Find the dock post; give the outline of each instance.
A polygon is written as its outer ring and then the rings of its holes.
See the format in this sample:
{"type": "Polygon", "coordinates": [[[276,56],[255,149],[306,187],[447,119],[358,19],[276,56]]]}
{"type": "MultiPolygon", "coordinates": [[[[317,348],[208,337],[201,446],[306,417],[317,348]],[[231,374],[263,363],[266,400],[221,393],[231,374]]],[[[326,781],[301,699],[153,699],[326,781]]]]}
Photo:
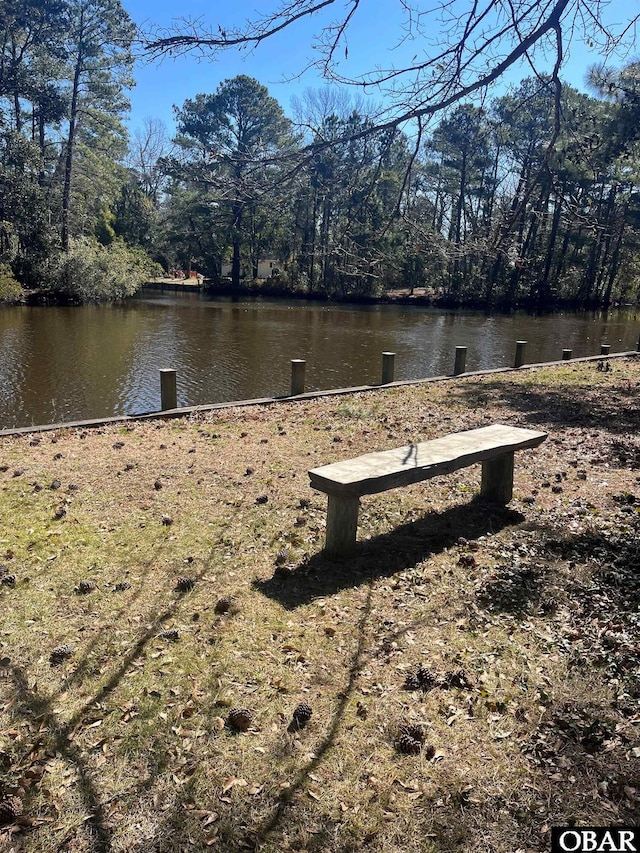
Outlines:
{"type": "Polygon", "coordinates": [[[527,341],[516,341],[516,350],[514,366],[515,368],[519,368],[524,364],[525,360],[525,352],[527,341]]]}
{"type": "Polygon", "coordinates": [[[562,360],[570,360],[572,356],[572,349],[563,349],[562,352],[562,360]]]}
{"type": "Polygon", "coordinates": [[[177,373],[175,369],[160,369],[161,399],[161,411],[177,409],[177,384],[176,379],[177,373]]]}
{"type": "Polygon", "coordinates": [[[466,364],[467,346],[455,346],[455,352],[454,375],[456,376],[464,373],[466,368],[466,364]]]}
{"type": "Polygon", "coordinates": [[[381,384],[387,384],[394,381],[394,367],[395,353],[391,352],[382,352],[382,373],[381,384]]]}
{"type": "Polygon", "coordinates": [[[295,396],[304,393],[305,381],[306,361],[301,359],[291,359],[291,396],[295,396]]]}
{"type": "Polygon", "coordinates": [[[600,349],[600,354],[603,355],[608,355],[610,352],[610,346],[611,345],[602,343],[600,349]]]}

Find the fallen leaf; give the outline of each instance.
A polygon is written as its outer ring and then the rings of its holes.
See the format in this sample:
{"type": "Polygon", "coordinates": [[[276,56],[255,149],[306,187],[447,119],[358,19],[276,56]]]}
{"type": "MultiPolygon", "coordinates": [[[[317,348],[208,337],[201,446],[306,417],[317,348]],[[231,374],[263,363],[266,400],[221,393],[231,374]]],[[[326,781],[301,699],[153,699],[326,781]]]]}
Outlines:
{"type": "Polygon", "coordinates": [[[243,787],[248,785],[247,781],[243,778],[233,777],[229,777],[225,782],[222,789],[222,793],[226,793],[234,787],[239,786],[243,786],[243,787]]]}

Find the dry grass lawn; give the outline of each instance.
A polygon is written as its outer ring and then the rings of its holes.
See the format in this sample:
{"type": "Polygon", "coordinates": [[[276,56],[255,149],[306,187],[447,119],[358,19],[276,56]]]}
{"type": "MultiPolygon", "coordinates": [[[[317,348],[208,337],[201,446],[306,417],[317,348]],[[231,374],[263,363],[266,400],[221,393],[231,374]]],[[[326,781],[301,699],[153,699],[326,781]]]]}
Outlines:
{"type": "Polygon", "coordinates": [[[0,784],[23,801],[24,816],[0,828],[0,850],[30,853],[177,853],[181,851],[486,851],[549,851],[551,826],[573,821],[588,825],[638,822],[640,789],[640,549],[640,361],[616,358],[607,372],[591,362],[258,407],[234,408],[177,420],[140,422],[0,438],[0,784]],[[479,466],[422,484],[362,499],[358,553],[341,564],[322,559],[326,497],[309,489],[307,471],[310,467],[493,422],[547,429],[551,436],[539,449],[517,453],[514,499],[506,510],[478,501],[479,466]],[[425,742],[418,755],[398,750],[399,728],[412,722],[424,726],[425,742]],[[236,733],[225,722],[232,706],[252,710],[250,729],[236,733]],[[430,689],[406,689],[405,681],[422,664],[435,676],[430,689]],[[292,711],[304,701],[314,713],[305,727],[292,725],[292,711]],[[51,664],[51,651],[68,643],[71,656],[51,664]],[[193,589],[176,590],[179,576],[193,580],[193,589]]]}

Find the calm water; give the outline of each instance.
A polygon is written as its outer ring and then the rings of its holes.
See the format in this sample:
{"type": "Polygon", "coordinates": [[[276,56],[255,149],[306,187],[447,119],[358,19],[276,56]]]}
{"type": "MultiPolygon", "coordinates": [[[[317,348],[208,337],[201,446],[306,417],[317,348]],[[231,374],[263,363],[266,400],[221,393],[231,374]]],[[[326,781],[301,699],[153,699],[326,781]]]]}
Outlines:
{"type": "Polygon", "coordinates": [[[175,368],[178,372],[178,405],[194,405],[289,393],[291,358],[306,359],[306,390],[318,390],[380,382],[382,351],[395,351],[395,379],[409,379],[452,373],[455,345],[467,345],[467,370],[513,365],[516,339],[528,340],[527,361],[559,360],[563,348],[571,348],[575,357],[598,354],[601,342],[611,343],[611,352],[635,349],[640,323],[633,311],[588,314],[489,316],[479,313],[451,313],[418,308],[379,306],[367,308],[280,301],[223,302],[192,294],[146,294],[121,306],[47,307],[0,307],[0,429],[122,414],[138,414],[160,408],[159,368],[175,368]]]}

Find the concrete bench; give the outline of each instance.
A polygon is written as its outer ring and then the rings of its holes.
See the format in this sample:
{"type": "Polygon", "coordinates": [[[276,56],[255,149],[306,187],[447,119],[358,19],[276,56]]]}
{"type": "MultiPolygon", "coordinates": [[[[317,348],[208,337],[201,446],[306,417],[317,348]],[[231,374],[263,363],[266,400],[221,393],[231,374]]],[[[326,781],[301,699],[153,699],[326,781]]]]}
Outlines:
{"type": "Polygon", "coordinates": [[[309,470],[310,483],[313,488],[328,495],[328,503],[325,554],[331,557],[347,556],[355,547],[360,497],[415,483],[478,463],[482,463],[481,496],[496,503],[505,504],[511,500],[513,489],[514,452],[520,450],[536,447],[546,439],[547,433],[499,424],[452,434],[432,440],[385,451],[372,453],[309,470]]]}

